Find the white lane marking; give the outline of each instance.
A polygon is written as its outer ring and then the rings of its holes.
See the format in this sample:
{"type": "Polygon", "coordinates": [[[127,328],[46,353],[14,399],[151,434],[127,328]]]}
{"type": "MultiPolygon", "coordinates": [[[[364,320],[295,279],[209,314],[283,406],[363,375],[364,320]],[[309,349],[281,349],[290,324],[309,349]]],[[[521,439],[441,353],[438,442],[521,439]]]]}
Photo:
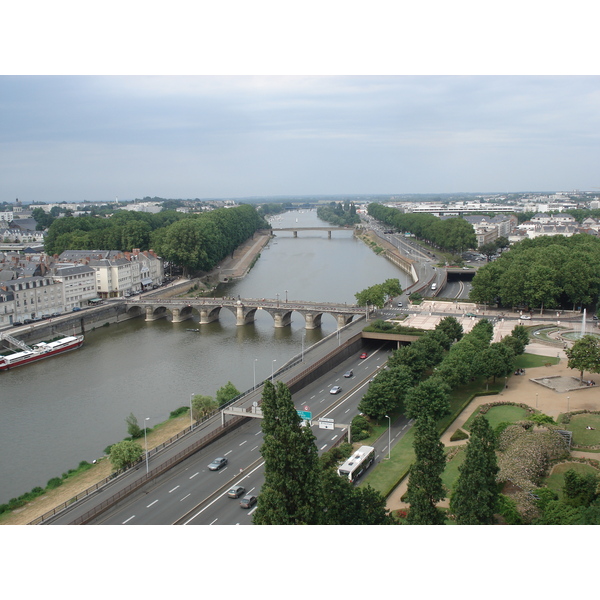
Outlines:
{"type": "Polygon", "coordinates": [[[327,446],[327,444],[326,444],[322,446],[321,449],[322,450],[326,448],[327,446]]]}
{"type": "Polygon", "coordinates": [[[247,513],[249,517],[255,510],[256,510],[257,506],[256,506],[253,508],[247,513]]]}
{"type": "Polygon", "coordinates": [[[258,432],[254,434],[255,436],[260,435],[262,434],[262,430],[259,430],[258,432]]]}
{"type": "Polygon", "coordinates": [[[332,437],[331,440],[333,441],[339,436],[337,435],[336,435],[332,437]]]}
{"type": "Polygon", "coordinates": [[[149,508],[153,505],[158,502],[158,499],[157,499],[151,503],[148,506],[147,504],[147,508],[149,508]]]}
{"type": "Polygon", "coordinates": [[[178,484],[177,486],[170,490],[168,493],[171,493],[180,487],[178,484]]]}
{"type": "Polygon", "coordinates": [[[315,398],[317,396],[315,395],[314,395],[310,397],[311,400],[315,398]]]}
{"type": "Polygon", "coordinates": [[[189,479],[191,479],[198,475],[199,473],[200,472],[196,472],[196,473],[189,477],[189,479]]]}
{"type": "Polygon", "coordinates": [[[134,518],[135,518],[135,515],[132,515],[129,519],[126,520],[121,524],[125,524],[134,518]]]}
{"type": "Polygon", "coordinates": [[[240,446],[244,445],[247,441],[248,440],[244,440],[243,442],[238,445],[240,446]]]}
{"type": "Polygon", "coordinates": [[[192,494],[190,493],[187,494],[187,495],[180,499],[182,500],[179,501],[183,501],[184,500],[192,494]]]}
{"type": "Polygon", "coordinates": [[[253,451],[259,448],[259,446],[256,446],[252,448],[251,451],[253,451]]]}
{"type": "Polygon", "coordinates": [[[224,456],[226,456],[232,452],[232,450],[228,451],[227,454],[226,452],[224,456]]]}
{"type": "MultiPolygon", "coordinates": [[[[226,494],[224,491],[221,495],[216,498],[211,502],[202,508],[183,524],[187,525],[203,512],[205,510],[211,506],[226,494]]],[[[250,476],[252,474],[257,470],[264,466],[264,461],[252,470],[252,471],[248,473],[246,477],[250,476]]],[[[248,491],[251,492],[255,487],[248,491]]]]}
{"type": "Polygon", "coordinates": [[[219,518],[215,519],[212,523],[211,521],[210,525],[213,525],[218,519],[219,518]]]}

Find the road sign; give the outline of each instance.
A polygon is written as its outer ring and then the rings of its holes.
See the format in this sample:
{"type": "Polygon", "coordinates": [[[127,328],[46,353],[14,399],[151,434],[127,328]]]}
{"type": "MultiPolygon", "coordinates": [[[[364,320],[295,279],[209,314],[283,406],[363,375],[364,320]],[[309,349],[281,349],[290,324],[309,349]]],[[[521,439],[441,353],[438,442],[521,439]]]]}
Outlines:
{"type": "Polygon", "coordinates": [[[334,423],[334,419],[332,418],[328,418],[323,417],[319,418],[319,421],[328,422],[334,423]]]}
{"type": "Polygon", "coordinates": [[[319,429],[321,429],[334,430],[335,426],[333,422],[328,422],[319,420],[319,429]]]}
{"type": "Polygon", "coordinates": [[[311,420],[312,418],[312,413],[308,411],[302,411],[298,410],[297,412],[300,417],[304,420],[311,420]]]}

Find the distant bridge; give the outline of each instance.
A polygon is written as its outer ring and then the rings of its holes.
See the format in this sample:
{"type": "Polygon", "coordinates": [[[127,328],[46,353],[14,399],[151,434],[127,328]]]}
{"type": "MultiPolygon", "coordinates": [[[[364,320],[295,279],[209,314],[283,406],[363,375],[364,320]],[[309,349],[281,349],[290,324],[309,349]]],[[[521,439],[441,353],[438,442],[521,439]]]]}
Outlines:
{"type": "Polygon", "coordinates": [[[355,316],[366,314],[366,308],[355,305],[301,301],[285,301],[278,299],[242,299],[210,298],[176,299],[150,298],[129,299],[125,302],[128,312],[133,316],[145,314],[145,321],[152,321],[164,318],[171,314],[173,324],[191,319],[198,313],[202,325],[218,320],[221,310],[225,308],[234,314],[238,326],[254,322],[256,311],[263,310],[272,315],[276,329],[291,325],[293,312],[298,312],[305,318],[305,329],[314,329],[320,327],[323,314],[331,314],[336,319],[338,329],[351,322],[355,316]]]}
{"type": "Polygon", "coordinates": [[[328,231],[328,237],[331,238],[331,231],[354,231],[353,227],[343,227],[327,226],[323,227],[319,226],[313,227],[290,227],[272,228],[272,232],[283,231],[292,231],[296,238],[299,231],[328,231]]]}

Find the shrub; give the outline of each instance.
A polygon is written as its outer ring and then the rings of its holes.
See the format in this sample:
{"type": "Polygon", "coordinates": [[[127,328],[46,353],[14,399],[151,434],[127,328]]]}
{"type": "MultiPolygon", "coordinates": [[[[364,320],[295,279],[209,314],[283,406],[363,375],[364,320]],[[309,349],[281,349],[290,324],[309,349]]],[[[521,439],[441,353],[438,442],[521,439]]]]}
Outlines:
{"type": "Polygon", "coordinates": [[[503,494],[499,494],[498,501],[498,513],[503,517],[507,524],[512,525],[517,525],[522,524],[522,519],[517,509],[516,502],[503,494]]]}
{"type": "Polygon", "coordinates": [[[190,411],[188,406],[183,406],[174,410],[169,414],[169,418],[175,418],[177,417],[190,411]]]}
{"type": "Polygon", "coordinates": [[[351,436],[353,441],[359,441],[368,437],[369,437],[371,430],[371,426],[369,421],[363,416],[358,415],[353,418],[351,425],[351,436]]]}
{"type": "Polygon", "coordinates": [[[553,418],[548,415],[541,413],[536,414],[531,414],[525,418],[539,424],[550,424],[557,425],[553,418]]]}
{"type": "Polygon", "coordinates": [[[47,488],[50,489],[54,489],[60,486],[63,482],[61,478],[55,477],[54,477],[47,482],[47,488]]]}
{"type": "Polygon", "coordinates": [[[450,441],[459,441],[463,440],[468,439],[469,435],[464,431],[461,429],[457,429],[452,435],[450,439],[450,441]]]}

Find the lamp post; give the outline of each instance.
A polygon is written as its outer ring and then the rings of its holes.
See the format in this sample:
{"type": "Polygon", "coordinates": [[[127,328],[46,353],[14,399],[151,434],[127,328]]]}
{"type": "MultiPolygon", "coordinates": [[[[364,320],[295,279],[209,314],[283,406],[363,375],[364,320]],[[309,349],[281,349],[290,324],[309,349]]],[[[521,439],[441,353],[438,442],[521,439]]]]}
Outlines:
{"type": "Polygon", "coordinates": [[[144,434],[145,442],[146,462],[146,473],[148,476],[149,470],[148,456],[147,439],[147,432],[146,434],[147,428],[147,422],[150,418],[148,416],[145,420],[144,434]]]}
{"type": "Polygon", "coordinates": [[[256,364],[257,360],[255,357],[253,365],[253,383],[254,381],[253,390],[257,389],[256,388],[256,364]]]}
{"type": "Polygon", "coordinates": [[[536,393],[536,409],[538,409],[538,393],[536,393]]]}
{"type": "Polygon", "coordinates": [[[192,400],[195,394],[196,393],[192,393],[190,396],[190,429],[194,428],[193,427],[193,417],[192,400]]]}
{"type": "Polygon", "coordinates": [[[287,304],[288,300],[288,290],[285,290],[285,301],[287,304]]]}
{"type": "Polygon", "coordinates": [[[567,396],[567,412],[570,412],[570,396],[567,396]]]}
{"type": "Polygon", "coordinates": [[[303,332],[302,339],[302,349],[301,358],[301,362],[304,362],[304,345],[305,335],[303,332]]]}
{"type": "Polygon", "coordinates": [[[391,418],[387,415],[385,415],[386,419],[387,417],[389,421],[388,436],[388,459],[392,458],[391,457],[391,418]]]}
{"type": "Polygon", "coordinates": [[[279,293],[276,293],[277,303],[277,307],[279,307],[279,293]]]}
{"type": "Polygon", "coordinates": [[[276,363],[276,359],[275,358],[272,362],[272,378],[271,380],[273,384],[274,378],[274,364],[276,363]]]}

